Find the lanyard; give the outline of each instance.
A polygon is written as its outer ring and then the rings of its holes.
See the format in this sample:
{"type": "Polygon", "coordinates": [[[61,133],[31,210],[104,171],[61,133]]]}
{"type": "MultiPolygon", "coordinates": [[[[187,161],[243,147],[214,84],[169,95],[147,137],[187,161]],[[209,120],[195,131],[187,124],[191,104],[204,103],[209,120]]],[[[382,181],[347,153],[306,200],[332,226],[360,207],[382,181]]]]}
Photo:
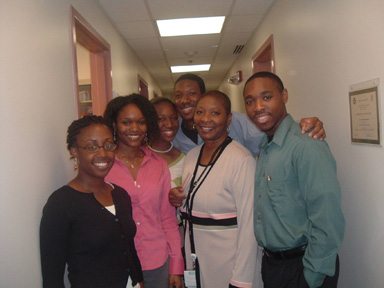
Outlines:
{"type": "Polygon", "coordinates": [[[196,163],[188,193],[186,201],[183,207],[186,207],[187,212],[191,217],[192,213],[193,203],[195,195],[215,164],[224,150],[228,144],[232,142],[232,138],[228,137],[218,146],[212,155],[208,164],[204,169],[196,181],[195,181],[200,161],[201,161],[202,153],[204,149],[205,143],[201,149],[196,163]],[[202,179],[200,183],[200,179],[202,179]]]}
{"type": "Polygon", "coordinates": [[[196,163],[187,197],[185,204],[187,215],[188,228],[191,248],[191,256],[193,263],[193,267],[196,272],[196,278],[197,288],[201,287],[200,281],[199,264],[197,256],[196,258],[196,253],[194,239],[193,229],[192,212],[194,199],[197,192],[209,174],[215,164],[228,144],[232,142],[232,138],[228,136],[220,146],[218,146],[212,155],[208,164],[204,169],[196,181],[195,180],[201,159],[205,144],[201,148],[198,159],[196,163]]]}

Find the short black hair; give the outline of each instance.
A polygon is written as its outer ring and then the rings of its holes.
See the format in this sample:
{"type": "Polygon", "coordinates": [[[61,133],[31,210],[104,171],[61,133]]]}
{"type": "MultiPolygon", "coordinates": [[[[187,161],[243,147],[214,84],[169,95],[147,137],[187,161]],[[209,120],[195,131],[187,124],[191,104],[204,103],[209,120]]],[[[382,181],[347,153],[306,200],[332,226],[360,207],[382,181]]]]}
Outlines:
{"type": "Polygon", "coordinates": [[[200,91],[201,94],[204,94],[206,91],[206,89],[204,81],[201,77],[195,74],[189,73],[181,75],[177,80],[176,79],[175,85],[179,82],[183,80],[190,80],[195,82],[198,84],[200,91]]]}
{"type": "Polygon", "coordinates": [[[225,110],[228,116],[231,112],[231,102],[228,96],[224,93],[220,91],[216,90],[212,90],[203,94],[198,101],[198,102],[205,97],[210,96],[212,96],[220,99],[223,101],[225,110]]]}
{"type": "Polygon", "coordinates": [[[173,107],[177,114],[177,108],[173,101],[172,101],[169,99],[165,97],[155,97],[157,98],[152,98],[150,101],[152,104],[153,105],[155,106],[162,103],[167,103],[171,105],[173,107]]]}
{"type": "Polygon", "coordinates": [[[112,125],[117,123],[117,119],[120,112],[124,107],[131,104],[136,105],[144,116],[147,128],[147,134],[148,142],[151,143],[160,135],[160,133],[157,121],[157,114],[155,108],[147,98],[139,94],[134,93],[127,96],[120,96],[113,99],[108,103],[104,115],[105,119],[112,125]]]}
{"type": "Polygon", "coordinates": [[[70,125],[67,130],[67,147],[69,151],[75,144],[76,146],[77,137],[81,132],[82,129],[88,127],[92,125],[99,124],[104,125],[108,128],[110,129],[111,133],[113,133],[113,129],[112,127],[107,120],[100,116],[96,116],[95,115],[91,116],[85,116],[77,120],[73,121],[70,125]]]}
{"type": "Polygon", "coordinates": [[[271,72],[265,71],[261,71],[263,72],[258,72],[252,75],[245,83],[243,93],[244,93],[246,85],[251,81],[257,78],[268,78],[274,81],[278,88],[281,93],[284,89],[285,89],[282,80],[275,74],[271,72]]]}

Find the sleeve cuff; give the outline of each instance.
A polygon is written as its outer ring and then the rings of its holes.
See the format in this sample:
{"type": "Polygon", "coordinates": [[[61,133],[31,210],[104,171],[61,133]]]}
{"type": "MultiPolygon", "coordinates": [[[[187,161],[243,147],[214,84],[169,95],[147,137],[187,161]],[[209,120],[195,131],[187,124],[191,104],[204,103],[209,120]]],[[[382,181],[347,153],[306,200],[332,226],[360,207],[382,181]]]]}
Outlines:
{"type": "Polygon", "coordinates": [[[184,262],[183,258],[170,258],[169,270],[169,274],[174,275],[183,275],[184,273],[184,262]]]}
{"type": "Polygon", "coordinates": [[[304,275],[305,279],[308,284],[310,288],[316,288],[320,286],[323,282],[325,278],[325,275],[320,273],[316,273],[312,271],[307,268],[304,268],[304,275]]]}

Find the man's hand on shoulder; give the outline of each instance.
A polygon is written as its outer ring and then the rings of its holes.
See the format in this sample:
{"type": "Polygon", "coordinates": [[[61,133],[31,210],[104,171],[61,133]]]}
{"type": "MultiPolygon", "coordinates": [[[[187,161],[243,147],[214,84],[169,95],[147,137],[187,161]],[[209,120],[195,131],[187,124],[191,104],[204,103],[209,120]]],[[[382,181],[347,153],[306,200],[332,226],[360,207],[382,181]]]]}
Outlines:
{"type": "Polygon", "coordinates": [[[316,117],[312,117],[310,118],[305,118],[301,119],[300,124],[301,130],[302,128],[302,133],[305,133],[311,130],[312,130],[308,135],[309,137],[313,137],[315,139],[325,140],[326,136],[325,130],[323,126],[323,122],[319,120],[320,119],[316,117]]]}

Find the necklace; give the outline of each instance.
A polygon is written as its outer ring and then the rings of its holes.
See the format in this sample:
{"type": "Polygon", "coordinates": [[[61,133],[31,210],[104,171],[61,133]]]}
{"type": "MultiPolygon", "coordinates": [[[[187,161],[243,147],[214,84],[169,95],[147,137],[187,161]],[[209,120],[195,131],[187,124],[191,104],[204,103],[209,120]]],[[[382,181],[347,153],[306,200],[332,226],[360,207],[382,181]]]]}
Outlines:
{"type": "Polygon", "coordinates": [[[174,145],[173,146],[173,142],[170,142],[170,148],[166,150],[157,150],[153,148],[148,144],[147,147],[152,151],[158,153],[167,153],[171,151],[174,145]]]}
{"type": "Polygon", "coordinates": [[[134,157],[134,161],[130,161],[126,156],[123,156],[119,154],[117,154],[117,157],[125,163],[131,168],[134,169],[136,165],[137,165],[139,160],[143,157],[143,153],[144,152],[140,151],[140,156],[138,157],[134,157]]]}

